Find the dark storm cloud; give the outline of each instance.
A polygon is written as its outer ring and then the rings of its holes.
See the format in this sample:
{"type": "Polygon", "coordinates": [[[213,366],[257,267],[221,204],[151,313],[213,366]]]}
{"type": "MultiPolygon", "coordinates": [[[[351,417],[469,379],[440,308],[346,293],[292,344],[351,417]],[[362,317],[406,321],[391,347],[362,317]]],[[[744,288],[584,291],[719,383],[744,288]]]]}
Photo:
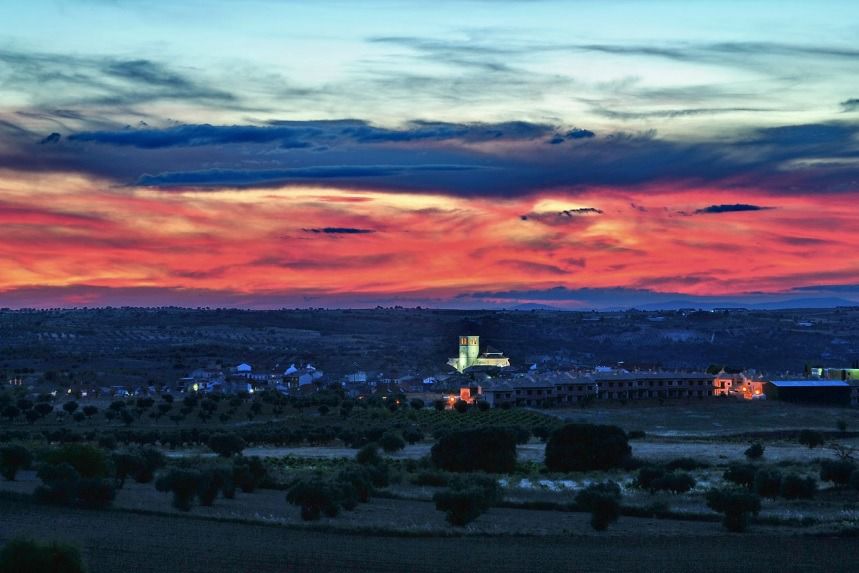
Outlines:
{"type": "Polygon", "coordinates": [[[59,142],[61,138],[61,134],[54,132],[44,138],[38,143],[43,144],[55,144],[59,142]]]}
{"type": "Polygon", "coordinates": [[[859,98],[853,98],[840,102],[843,111],[848,112],[859,111],[859,98]]]}
{"type": "Polygon", "coordinates": [[[680,141],[660,138],[654,131],[607,133],[597,137],[590,130],[531,122],[461,123],[411,121],[398,128],[380,127],[361,120],[307,121],[279,121],[261,125],[181,125],[158,129],[150,127],[76,132],[63,137],[56,145],[36,145],[45,137],[0,119],[6,142],[0,149],[0,165],[23,171],[79,171],[106,177],[122,183],[171,188],[184,187],[271,186],[293,182],[309,183],[335,180],[341,185],[388,191],[423,191],[462,196],[517,196],[551,188],[583,188],[590,185],[633,185],[677,181],[754,186],[792,193],[856,191],[859,125],[848,122],[782,126],[745,131],[731,139],[680,141]],[[559,145],[545,145],[553,137],[563,138],[559,145]]]}
{"type": "Polygon", "coordinates": [[[537,221],[545,224],[552,225],[564,224],[572,221],[576,218],[603,214],[602,210],[591,207],[585,207],[581,208],[575,208],[567,209],[554,213],[549,212],[533,213],[529,213],[525,215],[521,215],[520,219],[524,221],[537,221]]]}
{"type": "Polygon", "coordinates": [[[559,275],[565,275],[570,274],[570,272],[558,266],[549,264],[523,260],[501,260],[494,264],[499,264],[503,266],[523,272],[538,275],[544,274],[559,275]]]}
{"type": "Polygon", "coordinates": [[[765,207],[748,204],[721,204],[719,205],[713,205],[695,210],[693,214],[716,214],[738,212],[759,211],[772,209],[772,207],[765,207]]]}
{"type": "Polygon", "coordinates": [[[274,143],[283,148],[299,148],[347,143],[402,143],[426,141],[444,141],[481,142],[511,140],[530,140],[547,137],[552,133],[553,126],[524,122],[458,124],[442,122],[414,121],[399,129],[380,128],[360,120],[337,120],[333,121],[277,121],[265,126],[242,125],[222,126],[208,125],[185,125],[162,129],[121,130],[117,131],[82,132],[70,136],[70,140],[147,149],[252,143],[274,143]]]}
{"type": "Polygon", "coordinates": [[[285,169],[214,169],[191,171],[167,172],[155,175],[143,174],[135,183],[142,186],[167,187],[196,186],[269,186],[292,181],[311,182],[317,180],[343,180],[352,181],[385,179],[395,176],[413,176],[418,173],[432,173],[466,171],[482,168],[478,166],[460,165],[328,165],[285,169]]]}
{"type": "Polygon", "coordinates": [[[307,228],[303,229],[304,232],[318,234],[320,233],[325,234],[368,234],[376,232],[370,229],[366,229],[346,227],[324,227],[322,228],[307,228]]]}

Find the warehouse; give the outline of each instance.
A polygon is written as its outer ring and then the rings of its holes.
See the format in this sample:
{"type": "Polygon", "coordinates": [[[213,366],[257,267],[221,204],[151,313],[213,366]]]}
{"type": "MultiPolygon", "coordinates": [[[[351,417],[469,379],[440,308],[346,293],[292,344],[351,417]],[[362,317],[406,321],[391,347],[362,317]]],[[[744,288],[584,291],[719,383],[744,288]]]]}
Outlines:
{"type": "Polygon", "coordinates": [[[818,404],[842,405],[847,406],[851,404],[851,388],[848,383],[838,380],[812,379],[797,379],[793,380],[773,380],[764,384],[764,391],[768,398],[791,402],[818,404]]]}

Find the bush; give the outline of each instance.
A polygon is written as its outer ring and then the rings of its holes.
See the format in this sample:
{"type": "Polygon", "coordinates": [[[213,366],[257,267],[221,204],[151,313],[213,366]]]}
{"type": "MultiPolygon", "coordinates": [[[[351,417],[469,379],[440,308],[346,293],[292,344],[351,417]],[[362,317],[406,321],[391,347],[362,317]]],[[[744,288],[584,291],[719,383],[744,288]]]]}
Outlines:
{"type": "Polygon", "coordinates": [[[225,481],[223,473],[217,468],[207,468],[199,471],[199,479],[197,483],[196,494],[199,501],[202,506],[212,506],[218,494],[222,490],[225,481]]]}
{"type": "Polygon", "coordinates": [[[412,409],[419,410],[424,408],[425,406],[425,401],[419,398],[413,398],[409,403],[412,409]]]}
{"type": "Polygon", "coordinates": [[[405,442],[400,435],[394,432],[386,432],[380,439],[379,443],[385,452],[392,453],[401,450],[406,446],[405,442]]]}
{"type": "Polygon", "coordinates": [[[320,479],[305,479],[299,481],[289,489],[286,498],[287,502],[293,505],[300,506],[302,519],[306,521],[313,521],[318,520],[323,512],[330,517],[336,516],[340,509],[339,503],[340,493],[332,484],[320,479]]]}
{"type": "Polygon", "coordinates": [[[194,498],[197,493],[201,476],[200,472],[194,470],[182,469],[177,469],[171,470],[156,480],[156,490],[164,492],[169,492],[173,493],[172,506],[181,511],[190,511],[194,498]]]}
{"type": "Polygon", "coordinates": [[[447,486],[450,480],[448,475],[442,472],[436,471],[423,471],[425,472],[418,473],[413,480],[414,485],[425,486],[440,487],[447,486]]]}
{"type": "Polygon", "coordinates": [[[415,426],[410,426],[403,431],[403,437],[409,444],[413,444],[423,440],[424,436],[423,432],[419,428],[415,426]]]}
{"type": "Polygon", "coordinates": [[[339,483],[347,485],[351,488],[351,492],[346,493],[353,493],[358,502],[363,503],[367,503],[374,492],[371,473],[366,467],[358,465],[353,465],[342,470],[336,475],[335,480],[339,483]]]}
{"type": "Polygon", "coordinates": [[[639,430],[632,430],[627,433],[628,439],[642,439],[646,437],[646,435],[645,431],[639,430]]]}
{"type": "Polygon", "coordinates": [[[32,462],[32,457],[28,449],[20,445],[8,445],[0,448],[0,474],[7,480],[14,481],[19,470],[24,469],[29,469],[32,462]]]}
{"type": "Polygon", "coordinates": [[[666,469],[671,470],[677,470],[692,471],[698,469],[704,469],[710,467],[709,463],[689,457],[683,457],[674,459],[665,464],[666,469]]]}
{"type": "Polygon", "coordinates": [[[5,573],[84,573],[85,571],[79,551],[73,546],[55,543],[49,544],[41,544],[33,541],[17,539],[8,542],[0,552],[0,572],[5,573]]]}
{"type": "Polygon", "coordinates": [[[814,497],[817,489],[817,484],[815,479],[811,477],[803,478],[796,474],[789,474],[781,481],[780,495],[786,499],[810,499],[814,497]]]}
{"type": "Polygon", "coordinates": [[[857,469],[855,462],[849,459],[840,459],[836,460],[825,460],[821,461],[821,465],[820,480],[831,482],[837,485],[848,485],[851,475],[857,469]]]}
{"type": "Polygon", "coordinates": [[[147,447],[133,452],[125,452],[115,453],[112,457],[117,487],[122,488],[127,477],[131,477],[138,483],[150,483],[154,478],[155,472],[164,466],[165,460],[164,456],[158,449],[147,447]]]}
{"type": "Polygon", "coordinates": [[[740,489],[711,489],[706,495],[707,505],[716,512],[724,514],[723,524],[728,531],[743,532],[747,526],[749,514],[757,515],[760,510],[760,498],[756,495],[740,489]]]}
{"type": "Polygon", "coordinates": [[[753,488],[756,494],[762,497],[775,498],[779,495],[781,488],[782,477],[780,472],[776,469],[772,468],[761,468],[756,473],[753,488]]]}
{"type": "Polygon", "coordinates": [[[232,482],[245,493],[251,493],[261,486],[268,477],[268,473],[264,463],[257,457],[237,457],[233,463],[232,482]]]}
{"type": "Polygon", "coordinates": [[[237,435],[232,433],[219,433],[211,436],[208,441],[209,448],[220,456],[225,457],[229,457],[240,454],[247,445],[244,439],[237,435]]]}
{"type": "Polygon", "coordinates": [[[63,445],[44,454],[44,462],[54,465],[65,463],[70,465],[84,478],[106,477],[108,473],[108,461],[104,451],[99,448],[85,444],[72,443],[63,445]]]}
{"type": "Polygon", "coordinates": [[[593,484],[579,492],[576,496],[576,504],[582,509],[591,512],[591,526],[598,531],[605,531],[610,524],[618,520],[620,513],[620,504],[621,494],[620,487],[614,482],[608,481],[603,483],[593,484]]]}
{"type": "Polygon", "coordinates": [[[77,497],[77,488],[81,478],[79,473],[69,463],[61,463],[57,464],[47,464],[40,467],[36,474],[43,483],[34,490],[34,498],[39,502],[60,505],[72,505],[77,497]]]}
{"type": "Polygon", "coordinates": [[[755,477],[758,469],[752,464],[737,462],[732,462],[723,474],[725,480],[750,489],[754,486],[755,477]]]}
{"type": "Polygon", "coordinates": [[[463,400],[459,399],[454,402],[453,408],[457,413],[463,414],[467,412],[469,408],[469,404],[463,400]]]}
{"type": "Polygon", "coordinates": [[[668,471],[664,468],[656,466],[645,466],[639,470],[639,473],[635,481],[636,486],[649,491],[653,493],[657,491],[669,491],[675,493],[685,493],[692,489],[696,484],[696,480],[687,473],[679,471],[668,471]]]}
{"type": "Polygon", "coordinates": [[[824,444],[824,437],[820,432],[812,430],[806,429],[801,431],[800,432],[798,438],[799,443],[806,446],[810,449],[820,446],[824,444]]]}
{"type": "Polygon", "coordinates": [[[485,471],[491,473],[510,473],[516,469],[516,436],[508,430],[489,427],[451,432],[443,436],[431,449],[431,460],[437,468],[455,472],[485,471]]]}
{"type": "Polygon", "coordinates": [[[604,470],[622,466],[629,457],[631,452],[625,432],[617,426],[584,424],[568,424],[554,432],[548,440],[545,451],[545,465],[551,471],[559,472],[604,470]]]}
{"type": "Polygon", "coordinates": [[[501,494],[497,481],[489,476],[469,476],[467,477],[458,477],[450,480],[450,489],[435,494],[433,498],[437,510],[445,512],[446,520],[453,525],[463,527],[487,511],[492,505],[500,500],[501,494]]]}
{"type": "Polygon", "coordinates": [[[453,525],[458,526],[465,526],[485,512],[486,507],[481,498],[481,491],[477,489],[464,489],[462,490],[449,490],[436,493],[433,498],[437,510],[445,512],[446,520],[453,525]]]}
{"type": "Polygon", "coordinates": [[[757,442],[750,445],[750,447],[743,452],[747,459],[752,460],[757,460],[763,457],[765,449],[761,443],[757,442]]]}
{"type": "Polygon", "coordinates": [[[42,485],[38,486],[34,493],[35,499],[40,502],[59,505],[74,506],[90,509],[102,509],[110,506],[115,496],[114,486],[106,479],[98,477],[88,477],[82,478],[78,471],[67,462],[56,464],[46,464],[40,467],[37,475],[42,481],[42,485]]]}
{"type": "Polygon", "coordinates": [[[371,442],[360,449],[356,455],[356,461],[360,464],[364,465],[373,464],[381,464],[385,462],[379,453],[379,445],[371,442]]]}

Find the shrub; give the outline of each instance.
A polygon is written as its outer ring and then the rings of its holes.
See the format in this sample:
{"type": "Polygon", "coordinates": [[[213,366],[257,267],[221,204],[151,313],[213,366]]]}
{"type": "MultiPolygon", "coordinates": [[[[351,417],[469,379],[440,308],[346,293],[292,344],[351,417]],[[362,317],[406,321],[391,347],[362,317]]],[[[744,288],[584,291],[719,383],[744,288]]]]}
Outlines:
{"type": "Polygon", "coordinates": [[[604,470],[621,466],[629,457],[631,452],[625,432],[617,426],[584,424],[567,424],[555,431],[548,440],[545,451],[545,464],[549,470],[558,472],[604,470]]]}
{"type": "Polygon", "coordinates": [[[405,442],[400,435],[394,432],[386,432],[380,439],[379,443],[386,453],[392,453],[401,450],[405,447],[405,442]]]}
{"type": "Polygon", "coordinates": [[[356,461],[360,464],[366,465],[369,464],[379,464],[384,463],[383,459],[379,453],[379,448],[378,444],[370,442],[372,443],[367,444],[358,451],[356,455],[356,461]]]}
{"type": "Polygon", "coordinates": [[[414,485],[438,487],[447,486],[450,480],[448,475],[442,472],[436,471],[424,471],[416,475],[413,481],[414,485]]]}
{"type": "Polygon", "coordinates": [[[704,469],[710,467],[709,463],[689,457],[682,457],[680,458],[676,458],[668,462],[665,466],[668,470],[678,470],[690,471],[698,469],[704,469]]]}
{"type": "Polygon", "coordinates": [[[211,436],[208,441],[209,448],[222,457],[229,457],[240,454],[247,444],[244,439],[237,435],[232,433],[219,433],[211,436]]]}
{"type": "Polygon", "coordinates": [[[851,488],[859,490],[859,470],[854,470],[851,474],[848,482],[851,488]]]}
{"type": "Polygon", "coordinates": [[[723,474],[725,480],[750,489],[754,486],[755,476],[757,472],[757,468],[752,464],[737,462],[732,462],[723,474]]]}
{"type": "Polygon", "coordinates": [[[19,470],[29,468],[32,462],[32,457],[28,449],[20,445],[8,445],[0,448],[0,472],[6,480],[14,481],[19,470]]]}
{"type": "Polygon", "coordinates": [[[202,506],[211,506],[224,486],[224,474],[216,468],[207,468],[199,472],[199,479],[197,483],[196,494],[199,501],[202,506]]]}
{"type": "Polygon", "coordinates": [[[44,454],[44,462],[55,465],[65,463],[70,465],[84,478],[106,477],[108,473],[108,461],[104,451],[99,448],[85,444],[72,443],[63,445],[44,454]]]}
{"type": "Polygon", "coordinates": [[[508,430],[490,427],[451,432],[441,438],[431,449],[431,458],[434,465],[443,470],[458,472],[484,471],[491,473],[510,473],[516,469],[516,437],[508,430]]]}
{"type": "Polygon", "coordinates": [[[787,474],[781,482],[780,495],[786,499],[810,499],[814,497],[817,489],[817,484],[815,479],[811,477],[803,478],[796,474],[787,474]]]}
{"type": "Polygon", "coordinates": [[[73,546],[55,543],[49,544],[43,544],[28,540],[17,539],[8,542],[0,552],[0,570],[4,573],[84,573],[85,569],[83,565],[79,551],[73,546]]]}
{"type": "Polygon", "coordinates": [[[459,399],[454,402],[453,408],[457,413],[463,414],[467,412],[469,408],[469,404],[463,400],[459,399]]]}
{"type": "Polygon", "coordinates": [[[442,399],[438,399],[433,402],[433,405],[436,411],[443,411],[446,409],[447,403],[446,401],[442,399]]]}
{"type": "Polygon", "coordinates": [[[757,442],[750,445],[750,447],[743,452],[747,459],[752,460],[757,460],[763,457],[765,449],[761,443],[757,442]]]}
{"type": "Polygon", "coordinates": [[[113,461],[115,478],[117,483],[117,487],[122,488],[127,477],[131,477],[138,483],[147,483],[151,482],[157,470],[164,466],[164,456],[160,451],[154,448],[142,448],[135,452],[124,452],[116,453],[112,456],[113,461]]]}
{"type": "Polygon", "coordinates": [[[651,493],[656,491],[656,488],[652,486],[656,480],[660,479],[664,476],[665,471],[662,467],[649,465],[641,468],[640,469],[634,483],[636,487],[650,491],[651,493]]]}
{"type": "Polygon", "coordinates": [[[433,497],[437,510],[445,512],[446,520],[453,525],[463,527],[487,511],[495,503],[500,500],[500,489],[496,480],[488,476],[469,476],[455,478],[450,481],[450,489],[436,493],[433,497]]]}
{"type": "Polygon", "coordinates": [[[798,438],[799,443],[806,446],[810,449],[820,446],[824,444],[824,437],[820,432],[812,430],[806,429],[801,431],[800,432],[798,438]]]}
{"type": "Polygon", "coordinates": [[[749,514],[757,515],[760,510],[760,498],[756,495],[740,489],[711,489],[706,495],[707,505],[716,512],[724,514],[723,524],[728,531],[741,532],[746,529],[749,514]]]}
{"type": "Polygon", "coordinates": [[[339,502],[340,494],[337,488],[331,484],[320,479],[305,479],[299,481],[289,489],[286,499],[289,504],[300,506],[302,519],[306,521],[313,521],[318,520],[323,512],[330,517],[336,516],[339,512],[339,502]]]}
{"type": "Polygon", "coordinates": [[[851,474],[857,469],[855,462],[849,459],[840,459],[836,460],[825,460],[821,461],[821,465],[820,480],[831,482],[837,485],[846,485],[849,483],[851,474]]]}
{"type": "Polygon", "coordinates": [[[233,483],[245,493],[251,493],[263,484],[268,476],[268,473],[264,463],[257,457],[237,457],[233,463],[233,483]]]}
{"type": "Polygon", "coordinates": [[[419,428],[415,426],[410,426],[403,431],[403,437],[409,444],[413,444],[423,440],[424,436],[423,432],[419,428]]]}
{"type": "Polygon", "coordinates": [[[67,462],[56,464],[46,464],[40,467],[37,475],[42,481],[42,485],[38,486],[33,495],[38,502],[60,505],[77,506],[89,509],[100,509],[110,506],[115,496],[114,486],[106,479],[98,477],[88,477],[82,478],[76,469],[67,462]]]}
{"type": "Polygon", "coordinates": [[[491,407],[489,403],[484,400],[476,401],[476,405],[479,411],[483,412],[488,411],[491,407]]]}
{"type": "Polygon", "coordinates": [[[419,398],[413,398],[409,403],[412,409],[419,410],[425,407],[425,401],[419,398]]]}
{"type": "Polygon", "coordinates": [[[361,503],[365,503],[369,501],[370,497],[373,493],[373,488],[371,472],[366,467],[358,465],[354,465],[339,471],[335,478],[336,481],[342,484],[347,484],[352,490],[357,501],[361,503]]]}
{"type": "Polygon", "coordinates": [[[761,468],[756,473],[753,488],[756,494],[762,497],[775,498],[779,495],[781,488],[782,477],[780,472],[776,469],[772,468],[761,468]]]}
{"type": "Polygon", "coordinates": [[[669,491],[675,493],[685,493],[692,489],[696,484],[696,480],[687,473],[679,471],[666,471],[664,468],[655,466],[645,466],[639,470],[639,473],[635,481],[636,485],[653,493],[657,491],[669,491]]]}
{"type": "Polygon", "coordinates": [[[627,433],[628,439],[642,439],[646,437],[646,433],[644,431],[640,430],[632,430],[627,433]]]}
{"type": "Polygon", "coordinates": [[[56,464],[45,464],[39,468],[37,475],[43,484],[37,487],[33,494],[38,502],[60,505],[71,505],[77,498],[77,488],[81,478],[80,474],[67,462],[56,464]]]}
{"type": "Polygon", "coordinates": [[[486,509],[485,504],[482,502],[480,489],[464,489],[462,490],[449,490],[436,493],[433,498],[437,510],[445,512],[446,520],[453,525],[458,526],[464,526],[480,516],[486,509]]]}
{"type": "Polygon", "coordinates": [[[620,502],[621,494],[620,487],[614,482],[608,481],[597,484],[592,484],[578,493],[576,497],[576,504],[581,508],[591,513],[591,526],[598,531],[605,531],[610,524],[618,520],[620,513],[620,502]]]}
{"type": "Polygon", "coordinates": [[[177,468],[171,470],[156,480],[156,490],[164,492],[171,492],[173,495],[172,503],[173,507],[182,511],[190,511],[195,496],[198,490],[199,484],[201,477],[200,472],[194,470],[182,469],[177,468]]]}

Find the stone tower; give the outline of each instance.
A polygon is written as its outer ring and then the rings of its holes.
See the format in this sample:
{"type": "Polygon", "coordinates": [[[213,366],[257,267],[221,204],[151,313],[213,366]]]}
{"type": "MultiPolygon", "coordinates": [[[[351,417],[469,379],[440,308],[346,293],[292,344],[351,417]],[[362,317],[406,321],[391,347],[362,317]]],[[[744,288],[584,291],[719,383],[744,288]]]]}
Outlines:
{"type": "Polygon", "coordinates": [[[461,372],[476,363],[479,356],[479,336],[460,336],[459,350],[458,369],[461,372]]]}

